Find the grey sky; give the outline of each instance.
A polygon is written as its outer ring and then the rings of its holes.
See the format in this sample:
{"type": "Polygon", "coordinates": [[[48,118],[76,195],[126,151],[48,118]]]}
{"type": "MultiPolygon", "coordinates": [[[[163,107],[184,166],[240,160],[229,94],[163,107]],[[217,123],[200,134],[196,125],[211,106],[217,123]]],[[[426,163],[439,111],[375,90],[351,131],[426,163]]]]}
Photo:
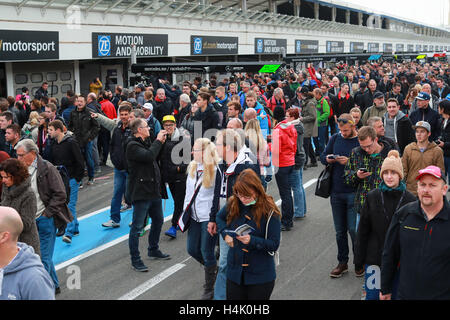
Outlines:
{"type": "Polygon", "coordinates": [[[423,24],[428,25],[441,26],[448,23],[447,21],[449,14],[449,0],[430,0],[426,1],[420,0],[375,0],[377,1],[369,0],[344,0],[344,2],[374,10],[375,12],[379,12],[400,18],[404,18],[405,20],[412,19],[423,24]]]}

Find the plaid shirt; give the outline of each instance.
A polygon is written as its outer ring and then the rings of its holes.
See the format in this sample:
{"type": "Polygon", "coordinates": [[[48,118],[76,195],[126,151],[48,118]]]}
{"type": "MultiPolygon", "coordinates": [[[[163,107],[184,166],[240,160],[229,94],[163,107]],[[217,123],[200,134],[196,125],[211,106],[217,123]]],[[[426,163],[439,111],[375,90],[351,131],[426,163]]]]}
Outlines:
{"type": "Polygon", "coordinates": [[[352,150],[349,160],[346,165],[344,171],[344,183],[356,189],[355,203],[354,204],[355,211],[359,213],[363,206],[369,192],[372,190],[377,188],[383,180],[380,175],[382,164],[388,153],[392,148],[387,145],[383,147],[380,153],[375,156],[367,154],[361,147],[357,147],[352,150]],[[365,179],[359,179],[357,176],[357,171],[361,168],[365,168],[372,174],[365,179]]]}

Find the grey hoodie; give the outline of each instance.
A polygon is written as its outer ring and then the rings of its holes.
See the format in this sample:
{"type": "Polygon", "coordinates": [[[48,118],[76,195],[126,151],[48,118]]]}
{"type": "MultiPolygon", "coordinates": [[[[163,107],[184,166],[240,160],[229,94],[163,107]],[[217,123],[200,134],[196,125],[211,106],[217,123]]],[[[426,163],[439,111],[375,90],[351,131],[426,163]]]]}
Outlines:
{"type": "Polygon", "coordinates": [[[397,129],[398,121],[402,119],[402,118],[406,116],[402,111],[399,111],[394,119],[390,119],[388,114],[387,111],[384,115],[384,118],[385,136],[392,139],[396,142],[398,142],[397,137],[397,129]]]}
{"type": "Polygon", "coordinates": [[[33,248],[24,243],[18,242],[17,245],[20,249],[16,256],[7,266],[0,270],[0,300],[55,300],[55,288],[52,280],[48,273],[45,269],[38,255],[35,254],[33,248]]]}

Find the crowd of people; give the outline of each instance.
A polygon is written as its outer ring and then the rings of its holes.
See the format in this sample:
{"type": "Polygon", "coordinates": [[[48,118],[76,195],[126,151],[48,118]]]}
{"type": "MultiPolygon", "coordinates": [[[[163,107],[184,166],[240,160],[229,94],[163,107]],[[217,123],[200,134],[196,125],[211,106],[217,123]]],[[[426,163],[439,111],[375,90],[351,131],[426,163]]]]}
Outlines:
{"type": "Polygon", "coordinates": [[[365,278],[364,296],[368,299],[450,299],[449,205],[445,196],[450,175],[450,67],[444,62],[420,63],[381,62],[350,65],[340,63],[328,69],[309,66],[304,70],[288,70],[271,74],[240,73],[221,79],[212,74],[207,82],[200,77],[176,85],[161,77],[155,83],[141,83],[129,89],[116,86],[113,92],[95,78],[87,96],[70,91],[59,101],[48,96],[48,84],[44,83],[31,100],[27,87],[16,97],[0,98],[0,171],[3,187],[0,206],[0,266],[4,283],[0,298],[52,298],[61,291],[52,259],[56,236],[70,244],[80,232],[77,216],[78,190],[95,186],[95,177],[109,160],[115,170],[109,220],[102,224],[102,228],[119,228],[122,212],[132,207],[133,217],[130,225],[129,244],[131,267],[138,272],[148,272],[139,252],[139,242],[150,217],[152,222],[148,237],[148,256],[152,259],[171,259],[170,255],[161,251],[159,244],[164,220],[161,199],[167,199],[169,188],[174,204],[171,225],[163,235],[176,239],[178,232],[187,232],[187,252],[204,267],[205,278],[202,299],[269,299],[275,285],[277,252],[282,232],[288,232],[308,214],[302,172],[318,166],[318,160],[332,171],[330,201],[336,235],[338,265],[329,272],[334,279],[348,272],[349,253],[348,234],[351,240],[356,276],[365,278]],[[281,200],[281,209],[266,191],[274,176],[281,200]],[[14,274],[18,261],[33,269],[24,271],[23,281],[14,274]],[[20,292],[18,282],[24,282],[33,271],[37,279],[20,292]],[[36,263],[37,254],[43,264],[36,263]]]}

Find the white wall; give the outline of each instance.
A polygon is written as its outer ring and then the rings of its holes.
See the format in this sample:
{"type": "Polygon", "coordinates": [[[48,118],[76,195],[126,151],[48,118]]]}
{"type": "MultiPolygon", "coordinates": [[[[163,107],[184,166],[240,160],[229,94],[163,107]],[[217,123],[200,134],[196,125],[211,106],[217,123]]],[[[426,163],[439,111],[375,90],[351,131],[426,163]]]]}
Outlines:
{"type": "Polygon", "coordinates": [[[60,47],[60,60],[79,60],[92,58],[92,32],[131,33],[168,34],[168,56],[190,56],[190,36],[194,34],[216,36],[239,36],[239,54],[254,54],[254,41],[255,37],[270,38],[282,38],[287,39],[288,48],[287,54],[295,54],[295,39],[302,39],[319,40],[319,53],[326,53],[326,40],[336,40],[345,41],[345,52],[349,51],[351,41],[365,42],[367,48],[367,42],[380,42],[380,50],[383,42],[392,43],[395,50],[395,43],[403,43],[406,49],[408,44],[450,45],[450,39],[429,38],[427,42],[419,41],[406,34],[398,33],[398,37],[372,37],[367,35],[338,33],[331,30],[327,32],[321,31],[302,30],[298,28],[289,28],[270,25],[253,25],[235,22],[231,23],[225,22],[205,21],[180,18],[151,17],[145,16],[137,18],[131,15],[126,15],[121,19],[118,14],[104,14],[92,12],[86,16],[82,11],[80,15],[81,24],[78,29],[73,29],[65,22],[73,20],[73,16],[64,16],[64,11],[56,9],[47,9],[44,16],[39,9],[23,7],[19,14],[14,7],[0,4],[0,29],[15,30],[36,30],[59,31],[60,47]]]}

